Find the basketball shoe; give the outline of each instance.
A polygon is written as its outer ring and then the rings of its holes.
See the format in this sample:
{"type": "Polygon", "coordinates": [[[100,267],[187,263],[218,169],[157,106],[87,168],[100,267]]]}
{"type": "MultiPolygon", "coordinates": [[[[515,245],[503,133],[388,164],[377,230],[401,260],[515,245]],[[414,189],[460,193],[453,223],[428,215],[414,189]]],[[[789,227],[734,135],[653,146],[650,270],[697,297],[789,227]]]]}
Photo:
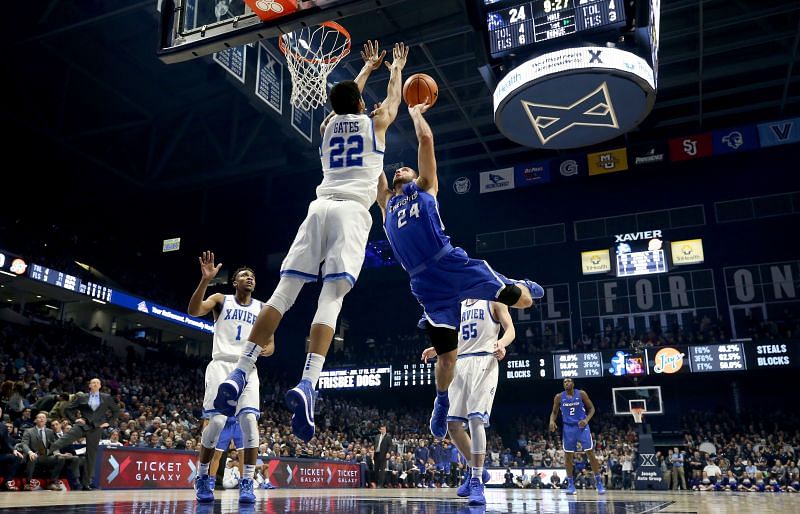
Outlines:
{"type": "MultiPolygon", "coordinates": [[[[464,475],[464,479],[462,484],[459,487],[457,491],[457,496],[462,497],[468,497],[470,493],[471,468],[468,468],[464,475]]],[[[482,482],[485,484],[490,481],[491,477],[487,469],[484,468],[482,475],[482,482]]]]}
{"type": "Polygon", "coordinates": [[[195,479],[195,484],[196,498],[198,502],[203,503],[209,503],[214,501],[214,495],[209,483],[210,480],[208,475],[198,475],[195,479]]]}
{"type": "Polygon", "coordinates": [[[238,400],[247,383],[247,378],[244,371],[236,367],[220,385],[219,385],[216,398],[214,400],[214,408],[222,414],[228,416],[234,416],[238,400]]]}
{"type": "Polygon", "coordinates": [[[285,396],[285,402],[287,406],[293,413],[291,420],[292,430],[295,435],[306,443],[310,441],[314,436],[315,429],[314,416],[314,403],[315,397],[313,388],[310,381],[304,379],[299,382],[297,386],[287,392],[285,396]]]}
{"type": "Polygon", "coordinates": [[[254,492],[254,480],[251,478],[242,478],[239,484],[239,503],[245,503],[250,504],[255,503],[256,499],[254,492]]]}

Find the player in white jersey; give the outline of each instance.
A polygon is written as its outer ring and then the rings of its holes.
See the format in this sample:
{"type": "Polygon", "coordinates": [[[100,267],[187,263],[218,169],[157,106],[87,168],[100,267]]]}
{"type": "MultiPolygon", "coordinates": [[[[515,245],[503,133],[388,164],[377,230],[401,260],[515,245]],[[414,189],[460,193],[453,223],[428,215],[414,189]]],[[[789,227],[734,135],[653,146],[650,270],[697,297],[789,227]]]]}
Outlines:
{"type": "MultiPolygon", "coordinates": [[[[469,497],[469,505],[485,505],[485,500],[483,484],[489,480],[489,474],[484,468],[486,448],[486,437],[485,428],[489,426],[489,419],[498,381],[498,362],[506,356],[506,348],[515,339],[515,330],[507,305],[498,302],[470,299],[462,301],[457,357],[453,380],[448,389],[450,404],[448,412],[448,431],[453,442],[471,466],[471,472],[457,492],[458,496],[469,497]],[[465,430],[465,425],[469,425],[469,435],[465,430]]],[[[429,347],[421,354],[424,362],[436,356],[435,347],[429,347]]]]}
{"type": "Polygon", "coordinates": [[[257,320],[243,351],[236,370],[219,386],[214,406],[224,412],[229,411],[246,386],[248,373],[253,369],[259,349],[271,340],[283,316],[295,301],[304,283],[318,280],[321,272],[323,283],[316,312],[310,330],[310,343],[300,383],[286,394],[286,403],[293,412],[292,429],[295,435],[308,443],[314,436],[314,393],[324,361],[332,340],[344,297],[355,284],[364,260],[366,244],[372,221],[369,209],[376,200],[379,178],[383,173],[383,155],[386,131],[396,117],[402,95],[402,70],[407,60],[408,50],[402,42],[394,46],[392,64],[387,63],[390,73],[386,99],[369,116],[365,112],[365,105],[361,93],[370,74],[382,64],[386,51],[379,52],[377,42],[367,42],[362,52],[364,65],[355,80],[337,83],[331,90],[330,99],[333,110],[320,127],[322,138],[320,149],[323,178],[317,189],[317,199],[311,202],[307,214],[281,267],[280,281],[257,320]]]}
{"type": "MultiPolygon", "coordinates": [[[[235,368],[243,347],[264,304],[251,296],[255,286],[255,274],[250,268],[238,268],[232,277],[235,295],[215,293],[203,299],[209,283],[217,274],[222,264],[215,265],[214,252],[206,251],[200,258],[201,280],[190,300],[187,313],[194,316],[206,316],[210,311],[215,319],[212,354],[212,359],[206,368],[203,415],[209,420],[202,433],[197,475],[195,482],[197,502],[214,502],[213,489],[209,476],[209,466],[222,431],[226,424],[228,416],[214,407],[214,400],[218,387],[235,368]]],[[[254,368],[249,374],[247,383],[236,403],[231,414],[236,416],[243,435],[244,457],[244,469],[240,486],[240,503],[254,503],[253,480],[259,441],[257,422],[260,412],[259,381],[257,372],[254,368]]],[[[259,354],[269,357],[274,351],[274,339],[259,354]]]]}

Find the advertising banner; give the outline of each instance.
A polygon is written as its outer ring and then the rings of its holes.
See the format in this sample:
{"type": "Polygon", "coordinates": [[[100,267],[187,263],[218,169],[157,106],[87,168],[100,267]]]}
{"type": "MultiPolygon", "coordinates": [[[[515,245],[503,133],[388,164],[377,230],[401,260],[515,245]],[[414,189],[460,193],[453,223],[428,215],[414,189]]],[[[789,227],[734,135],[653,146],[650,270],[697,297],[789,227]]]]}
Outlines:
{"type": "Polygon", "coordinates": [[[98,461],[93,485],[102,489],[121,489],[192,488],[196,472],[197,451],[162,450],[122,447],[111,448],[100,446],[98,453],[98,461]]]}

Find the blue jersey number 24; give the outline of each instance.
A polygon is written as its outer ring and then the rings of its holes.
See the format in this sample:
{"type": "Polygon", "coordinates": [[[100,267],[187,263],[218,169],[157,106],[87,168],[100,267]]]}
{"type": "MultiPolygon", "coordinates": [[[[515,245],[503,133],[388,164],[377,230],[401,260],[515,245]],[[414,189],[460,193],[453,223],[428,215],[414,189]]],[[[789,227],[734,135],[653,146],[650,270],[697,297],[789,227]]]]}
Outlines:
{"type": "Polygon", "coordinates": [[[349,136],[345,142],[344,137],[338,136],[330,139],[330,163],[329,167],[332,169],[346,167],[363,166],[363,161],[362,156],[364,144],[363,137],[358,134],[349,136]]]}

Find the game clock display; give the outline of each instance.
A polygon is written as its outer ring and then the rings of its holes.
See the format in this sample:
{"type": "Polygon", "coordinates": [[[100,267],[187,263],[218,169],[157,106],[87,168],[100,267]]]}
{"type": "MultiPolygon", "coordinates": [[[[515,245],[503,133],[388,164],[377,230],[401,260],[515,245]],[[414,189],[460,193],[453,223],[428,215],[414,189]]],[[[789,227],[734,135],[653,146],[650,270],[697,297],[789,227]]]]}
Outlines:
{"type": "Polygon", "coordinates": [[[490,53],[494,58],[519,48],[538,43],[542,43],[589,31],[625,23],[625,12],[622,0],[535,0],[524,2],[515,2],[488,12],[486,16],[487,28],[489,32],[490,53]]]}

